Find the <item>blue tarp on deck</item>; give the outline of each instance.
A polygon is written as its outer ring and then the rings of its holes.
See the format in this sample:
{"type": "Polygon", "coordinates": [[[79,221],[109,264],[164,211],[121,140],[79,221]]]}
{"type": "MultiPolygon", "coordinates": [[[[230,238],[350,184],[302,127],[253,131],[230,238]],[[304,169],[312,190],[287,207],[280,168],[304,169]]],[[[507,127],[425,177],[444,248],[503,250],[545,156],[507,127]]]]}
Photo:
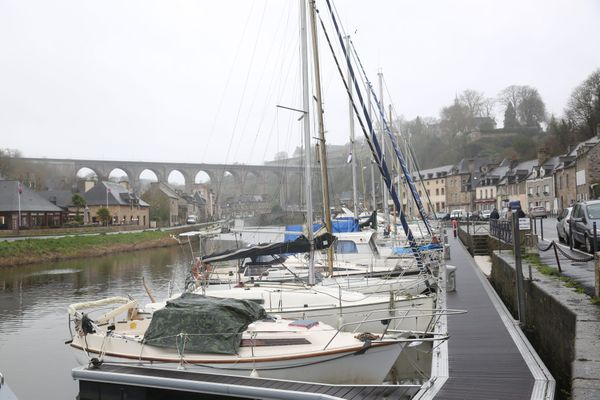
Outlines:
{"type": "MultiPolygon", "coordinates": [[[[359,224],[357,218],[347,217],[332,219],[332,227],[333,233],[358,232],[360,231],[359,224]]],[[[290,225],[286,227],[286,232],[299,232],[298,234],[288,233],[284,234],[284,241],[293,241],[302,234],[303,230],[303,225],[290,225]]],[[[313,226],[313,233],[317,232],[318,230],[322,228],[322,223],[314,223],[313,226]]]]}
{"type": "MultiPolygon", "coordinates": [[[[412,249],[409,247],[394,247],[392,251],[396,255],[412,254],[412,249]]],[[[430,243],[430,244],[419,246],[419,251],[425,251],[429,250],[440,249],[442,248],[441,244],[430,243]]]]}

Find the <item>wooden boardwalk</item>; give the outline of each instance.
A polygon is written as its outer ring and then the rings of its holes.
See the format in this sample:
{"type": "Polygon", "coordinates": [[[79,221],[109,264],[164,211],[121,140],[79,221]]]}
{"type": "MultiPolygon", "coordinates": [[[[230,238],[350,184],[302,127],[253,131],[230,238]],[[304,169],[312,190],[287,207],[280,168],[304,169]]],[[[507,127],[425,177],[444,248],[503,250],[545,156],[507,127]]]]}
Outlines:
{"type": "Polygon", "coordinates": [[[481,272],[471,256],[459,241],[450,235],[449,240],[451,252],[450,265],[456,266],[456,291],[447,294],[447,307],[451,309],[460,309],[467,310],[466,314],[448,317],[448,332],[450,336],[448,344],[449,376],[446,382],[434,398],[439,399],[532,399],[536,381],[520,349],[503,322],[507,317],[498,312],[497,307],[484,285],[481,272]]]}
{"type": "Polygon", "coordinates": [[[266,399],[340,399],[351,400],[374,399],[410,399],[421,387],[417,385],[373,385],[367,386],[345,385],[329,385],[300,382],[204,373],[191,373],[184,371],[166,370],[111,364],[104,364],[99,369],[77,368],[73,370],[73,377],[80,381],[79,400],[110,400],[114,399],[145,400],[174,396],[178,399],[206,399],[208,394],[213,398],[234,399],[243,398],[266,399]]]}

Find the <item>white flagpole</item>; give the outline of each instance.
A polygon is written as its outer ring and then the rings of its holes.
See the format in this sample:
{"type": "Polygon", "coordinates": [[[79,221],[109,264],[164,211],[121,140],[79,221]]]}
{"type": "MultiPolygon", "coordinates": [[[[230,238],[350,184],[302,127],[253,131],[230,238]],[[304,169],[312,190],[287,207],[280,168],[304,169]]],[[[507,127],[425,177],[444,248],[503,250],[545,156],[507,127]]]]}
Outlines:
{"type": "Polygon", "coordinates": [[[18,214],[17,231],[20,231],[21,217],[21,194],[22,190],[21,183],[19,180],[18,185],[18,214]]]}

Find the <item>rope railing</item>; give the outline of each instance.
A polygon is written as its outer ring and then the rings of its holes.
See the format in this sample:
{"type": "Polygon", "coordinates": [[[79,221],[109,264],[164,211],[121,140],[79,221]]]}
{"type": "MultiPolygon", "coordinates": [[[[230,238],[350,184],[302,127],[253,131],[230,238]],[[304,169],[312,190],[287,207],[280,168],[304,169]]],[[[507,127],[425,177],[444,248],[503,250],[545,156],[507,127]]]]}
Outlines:
{"type": "Polygon", "coordinates": [[[540,248],[540,247],[538,243],[538,250],[542,252],[545,252],[553,248],[553,247],[566,258],[574,262],[587,262],[595,260],[593,255],[583,258],[579,258],[575,257],[571,254],[568,253],[559,246],[555,241],[551,241],[549,245],[545,248],[540,248]]]}

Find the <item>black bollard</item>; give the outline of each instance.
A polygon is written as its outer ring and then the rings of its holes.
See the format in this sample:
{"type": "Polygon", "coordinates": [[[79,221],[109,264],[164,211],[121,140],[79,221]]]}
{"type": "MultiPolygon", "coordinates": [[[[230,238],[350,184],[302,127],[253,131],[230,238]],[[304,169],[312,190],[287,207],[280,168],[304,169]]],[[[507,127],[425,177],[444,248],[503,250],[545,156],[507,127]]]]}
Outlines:
{"type": "Polygon", "coordinates": [[[541,239],[543,242],[544,238],[543,223],[543,218],[540,218],[540,225],[541,239]]]}
{"type": "Polygon", "coordinates": [[[596,222],[593,222],[593,244],[592,248],[593,250],[593,254],[595,254],[597,250],[597,235],[596,226],[596,222]]]}
{"type": "Polygon", "coordinates": [[[569,218],[569,246],[570,250],[573,250],[573,245],[572,228],[572,218],[569,218]]]}

